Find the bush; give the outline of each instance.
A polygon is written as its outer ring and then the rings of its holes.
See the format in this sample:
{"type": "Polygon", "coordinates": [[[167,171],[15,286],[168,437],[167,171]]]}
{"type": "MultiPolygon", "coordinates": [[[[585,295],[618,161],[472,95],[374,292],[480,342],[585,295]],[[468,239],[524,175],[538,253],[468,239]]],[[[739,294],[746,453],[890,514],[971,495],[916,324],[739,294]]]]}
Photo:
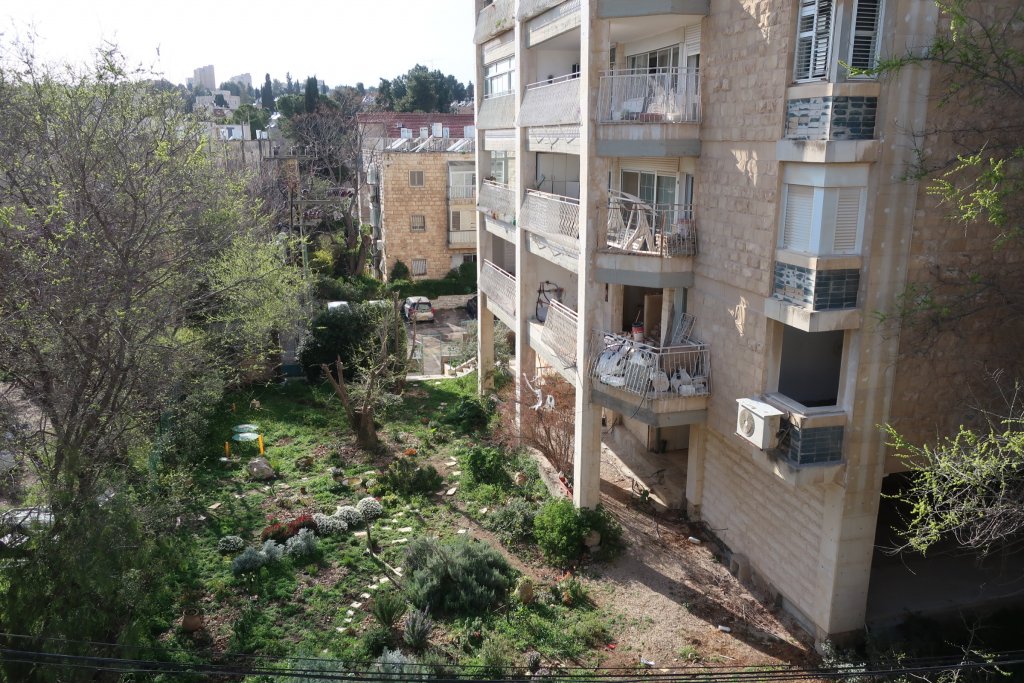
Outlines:
{"type": "Polygon", "coordinates": [[[408,656],[397,650],[385,649],[375,662],[377,677],[373,680],[421,681],[426,679],[423,673],[423,669],[414,658],[408,656]]]}
{"type": "Polygon", "coordinates": [[[385,491],[404,496],[433,493],[443,485],[443,478],[432,465],[418,466],[412,461],[406,458],[393,461],[386,471],[380,476],[379,485],[385,491]]]}
{"type": "Polygon", "coordinates": [[[334,516],[345,522],[349,528],[357,527],[363,523],[363,518],[358,509],[352,506],[342,506],[337,509],[334,516]]]}
{"type": "MultiPolygon", "coordinates": [[[[382,313],[378,307],[356,306],[349,310],[336,309],[322,313],[312,321],[297,350],[297,357],[310,381],[318,381],[322,375],[321,364],[333,365],[339,356],[345,365],[345,377],[348,382],[354,380],[356,372],[356,360],[374,333],[375,322],[382,313]]],[[[405,335],[403,330],[398,336],[391,339],[392,351],[400,358],[405,356],[405,335]]]]}
{"type": "Polygon", "coordinates": [[[217,545],[218,551],[223,554],[237,553],[241,551],[245,548],[245,541],[239,536],[230,535],[220,538],[217,545]]]}
{"type": "Polygon", "coordinates": [[[426,611],[413,609],[407,616],[404,628],[403,638],[405,643],[410,647],[417,651],[423,650],[428,643],[430,635],[433,629],[434,623],[426,611]]]}
{"type": "Polygon", "coordinates": [[[265,564],[271,564],[280,561],[284,554],[285,548],[282,544],[277,543],[272,540],[267,540],[262,547],[261,552],[265,558],[265,564]]]}
{"type": "Polygon", "coordinates": [[[516,498],[491,512],[489,516],[489,527],[505,545],[513,545],[523,543],[533,538],[534,534],[534,519],[536,512],[535,506],[523,498],[516,498]]]}
{"type": "Polygon", "coordinates": [[[499,486],[508,486],[511,482],[509,474],[506,468],[506,455],[495,447],[475,445],[465,455],[465,467],[472,480],[477,483],[493,484],[499,486]]]}
{"type": "Polygon", "coordinates": [[[368,524],[374,520],[380,517],[384,514],[384,509],[381,503],[376,498],[370,497],[365,497],[358,502],[356,508],[364,522],[368,524]]]}
{"type": "Polygon", "coordinates": [[[372,609],[372,613],[382,628],[393,629],[395,625],[404,613],[406,609],[406,601],[399,593],[392,591],[385,591],[376,595],[372,609]]]}
{"type": "Polygon", "coordinates": [[[289,556],[299,558],[308,556],[313,554],[317,551],[318,543],[316,535],[308,529],[303,528],[299,531],[297,535],[287,540],[285,550],[289,556]]]}
{"type": "Polygon", "coordinates": [[[519,657],[517,650],[507,636],[501,633],[493,632],[486,637],[480,648],[479,656],[482,667],[481,675],[493,679],[515,678],[518,672],[513,669],[519,657]]]}
{"type": "Polygon", "coordinates": [[[389,279],[392,282],[402,280],[408,280],[411,276],[411,272],[407,265],[402,260],[396,260],[390,272],[389,279]]]}
{"type": "Polygon", "coordinates": [[[582,553],[584,539],[588,530],[582,517],[573,505],[572,501],[567,499],[558,499],[547,502],[536,514],[534,521],[534,534],[545,557],[548,561],[560,566],[568,565],[576,561],[582,553]]]}
{"type": "Polygon", "coordinates": [[[493,405],[490,400],[473,397],[461,397],[455,404],[448,409],[443,418],[444,422],[464,434],[479,432],[487,428],[493,411],[493,405]]]}
{"type": "Polygon", "coordinates": [[[569,499],[550,500],[537,513],[534,519],[534,535],[545,557],[548,561],[560,566],[572,564],[579,559],[583,551],[585,538],[590,531],[597,531],[601,534],[600,550],[596,559],[609,559],[617,555],[623,547],[621,526],[600,504],[596,509],[577,510],[569,499]]]}
{"type": "Polygon", "coordinates": [[[363,635],[361,639],[361,644],[363,649],[368,656],[375,657],[379,656],[391,643],[391,635],[390,631],[382,627],[379,626],[368,629],[363,635]]]}
{"type": "Polygon", "coordinates": [[[303,529],[307,529],[313,531],[317,530],[316,523],[312,515],[304,514],[286,523],[275,523],[268,526],[262,531],[260,537],[262,541],[273,540],[282,543],[295,536],[303,529]]]}
{"type": "Polygon", "coordinates": [[[516,573],[498,551],[484,544],[464,539],[443,543],[431,538],[417,538],[406,548],[405,558],[408,571],[407,591],[411,602],[420,609],[427,609],[436,614],[477,614],[486,612],[505,599],[516,573]]]}
{"type": "Polygon", "coordinates": [[[266,564],[267,558],[262,552],[251,547],[246,549],[232,561],[231,570],[235,577],[256,572],[266,564]]]}
{"type": "Polygon", "coordinates": [[[346,521],[335,515],[328,515],[321,513],[314,513],[313,518],[317,528],[317,534],[324,537],[329,536],[339,535],[347,531],[348,525],[346,521]]]}

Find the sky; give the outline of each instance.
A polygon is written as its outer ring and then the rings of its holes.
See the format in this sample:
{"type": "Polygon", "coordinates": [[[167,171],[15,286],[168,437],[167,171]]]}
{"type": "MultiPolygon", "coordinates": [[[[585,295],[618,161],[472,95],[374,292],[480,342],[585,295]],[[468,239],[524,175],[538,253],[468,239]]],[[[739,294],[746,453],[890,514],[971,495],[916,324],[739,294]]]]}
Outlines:
{"type": "Polygon", "coordinates": [[[419,63],[452,75],[465,84],[474,78],[473,32],[475,20],[472,0],[322,0],[293,2],[250,0],[239,2],[175,0],[0,0],[0,41],[6,48],[15,36],[25,37],[34,29],[37,55],[45,61],[90,61],[90,53],[105,42],[116,43],[132,63],[151,67],[173,83],[184,83],[197,67],[213,64],[218,84],[242,73],[251,73],[254,86],[261,84],[266,73],[283,82],[287,71],[298,81],[314,74],[329,85],[376,85],[381,77],[394,78],[419,63]]]}

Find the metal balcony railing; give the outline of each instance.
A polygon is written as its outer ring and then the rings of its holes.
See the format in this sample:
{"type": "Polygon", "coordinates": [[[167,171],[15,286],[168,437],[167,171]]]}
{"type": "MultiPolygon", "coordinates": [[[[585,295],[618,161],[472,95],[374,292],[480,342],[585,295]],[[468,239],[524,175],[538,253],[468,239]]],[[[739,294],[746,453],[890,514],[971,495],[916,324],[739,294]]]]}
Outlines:
{"type": "Polygon", "coordinates": [[[570,74],[527,85],[517,122],[519,126],[547,126],[581,123],[580,102],[580,79],[578,74],[570,74]]]}
{"type": "Polygon", "coordinates": [[[452,152],[471,153],[475,152],[475,139],[469,138],[437,137],[430,136],[423,138],[381,138],[374,148],[379,151],[394,152],[407,152],[411,153],[424,152],[452,152]]]}
{"type": "Polygon", "coordinates": [[[476,238],[477,234],[476,230],[468,229],[470,230],[448,230],[448,245],[460,247],[476,246],[476,238]]]}
{"type": "Polygon", "coordinates": [[[492,302],[512,319],[516,318],[516,276],[511,274],[497,266],[492,261],[484,260],[481,269],[480,290],[487,294],[488,300],[492,302]]]}
{"type": "Polygon", "coordinates": [[[524,228],[550,238],[573,254],[579,254],[579,235],[580,209],[578,199],[528,189],[523,204],[519,224],[524,228]]]}
{"type": "Polygon", "coordinates": [[[710,354],[708,346],[701,341],[691,338],[679,345],[667,347],[657,347],[612,333],[598,333],[595,340],[598,351],[590,367],[591,376],[600,384],[618,388],[646,399],[662,399],[680,397],[707,396],[711,395],[711,375],[710,354]]]}
{"type": "Polygon", "coordinates": [[[479,45],[491,38],[513,28],[514,24],[514,0],[495,0],[484,7],[479,11],[474,37],[474,43],[479,45]]]}
{"type": "Polygon", "coordinates": [[[635,195],[613,190],[609,194],[609,204],[607,208],[606,233],[606,245],[612,249],[637,254],[666,257],[693,256],[697,250],[697,237],[692,205],[684,204],[656,204],[652,206],[635,195]]]}
{"type": "Polygon", "coordinates": [[[578,313],[567,306],[557,301],[552,301],[548,303],[541,336],[541,340],[554,354],[558,358],[569,366],[576,365],[577,349],[576,338],[578,323],[578,313]]]}
{"type": "Polygon", "coordinates": [[[506,222],[512,222],[516,216],[514,190],[508,186],[491,180],[484,180],[481,185],[480,194],[478,200],[478,208],[493,217],[506,222]]]}
{"type": "Polygon", "coordinates": [[[604,72],[600,78],[598,113],[598,120],[603,123],[629,122],[670,123],[700,123],[701,117],[699,72],[695,69],[677,68],[663,68],[654,70],[616,70],[604,72]]]}
{"type": "Polygon", "coordinates": [[[506,92],[487,97],[482,101],[477,118],[477,127],[481,130],[504,129],[512,129],[515,123],[515,98],[513,92],[506,92]]]}
{"type": "Polygon", "coordinates": [[[451,199],[474,199],[476,195],[476,187],[473,185],[450,185],[448,188],[448,197],[451,199]]]}

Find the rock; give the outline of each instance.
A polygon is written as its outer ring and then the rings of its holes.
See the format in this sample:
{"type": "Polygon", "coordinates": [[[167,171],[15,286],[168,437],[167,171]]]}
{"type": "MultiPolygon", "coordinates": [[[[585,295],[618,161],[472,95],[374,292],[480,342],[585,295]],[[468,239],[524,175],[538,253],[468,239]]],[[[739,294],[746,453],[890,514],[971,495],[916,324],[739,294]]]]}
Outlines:
{"type": "Polygon", "coordinates": [[[521,486],[525,485],[527,481],[527,477],[525,473],[517,471],[513,475],[513,480],[516,486],[521,486]]]}
{"type": "Polygon", "coordinates": [[[250,460],[246,467],[247,472],[250,478],[257,480],[269,480],[276,477],[276,473],[269,463],[265,458],[260,457],[250,460]]]}
{"type": "Polygon", "coordinates": [[[596,530],[592,530],[584,537],[584,543],[587,547],[591,549],[595,548],[599,546],[601,541],[601,537],[600,533],[596,530]]]}
{"type": "Polygon", "coordinates": [[[313,464],[314,460],[312,456],[304,456],[296,459],[295,464],[298,469],[303,470],[307,470],[311,468],[313,464]]]}
{"type": "Polygon", "coordinates": [[[523,604],[532,604],[535,598],[535,594],[533,582],[527,578],[523,578],[519,583],[516,589],[516,595],[523,604]]]}

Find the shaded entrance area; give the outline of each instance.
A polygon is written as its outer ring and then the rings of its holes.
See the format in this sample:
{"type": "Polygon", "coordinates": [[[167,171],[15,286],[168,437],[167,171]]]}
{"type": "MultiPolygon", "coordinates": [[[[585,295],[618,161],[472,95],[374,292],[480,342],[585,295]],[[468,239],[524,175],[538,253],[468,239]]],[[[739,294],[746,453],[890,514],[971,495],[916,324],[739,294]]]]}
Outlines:
{"type": "Polygon", "coordinates": [[[892,626],[912,615],[936,617],[952,616],[962,611],[992,611],[1014,605],[1024,605],[1024,552],[1013,553],[997,551],[985,558],[964,551],[951,542],[943,542],[930,549],[926,557],[910,552],[894,555],[887,551],[898,546],[901,541],[895,529],[901,528],[907,511],[904,505],[885,496],[898,494],[907,485],[905,474],[893,474],[884,478],[877,525],[867,608],[868,626],[892,626]]]}

